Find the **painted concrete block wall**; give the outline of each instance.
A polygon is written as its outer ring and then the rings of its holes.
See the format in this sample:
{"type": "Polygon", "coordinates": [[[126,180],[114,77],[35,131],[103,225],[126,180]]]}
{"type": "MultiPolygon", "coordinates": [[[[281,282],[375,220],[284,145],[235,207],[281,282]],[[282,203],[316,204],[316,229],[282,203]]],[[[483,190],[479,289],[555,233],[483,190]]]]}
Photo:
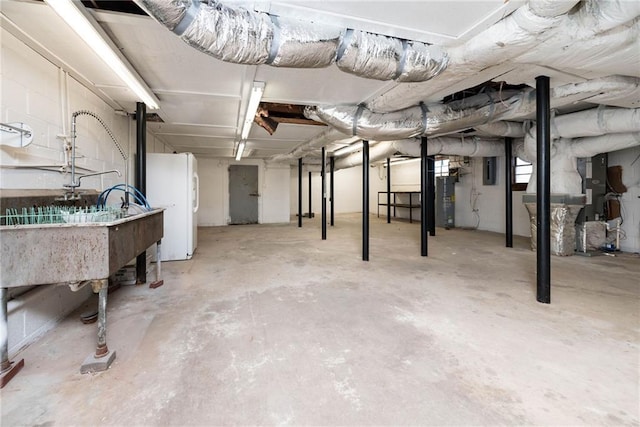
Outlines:
{"type": "Polygon", "coordinates": [[[289,200],[289,166],[267,164],[261,159],[245,159],[238,162],[232,159],[226,159],[198,157],[198,171],[200,178],[200,206],[198,214],[198,226],[216,226],[229,225],[229,182],[228,169],[231,164],[258,165],[258,184],[260,191],[258,206],[259,223],[286,223],[290,221],[289,200]]]}
{"type": "MultiPolygon", "coordinates": [[[[0,145],[0,189],[59,189],[63,193],[63,184],[70,182],[70,175],[54,171],[46,171],[27,167],[31,165],[61,166],[65,163],[64,140],[57,135],[70,135],[71,112],[84,109],[97,113],[112,131],[125,150],[132,145],[131,135],[135,135],[135,124],[128,118],[117,114],[95,94],[69,76],[10,34],[2,30],[0,81],[2,92],[0,108],[0,122],[24,122],[34,129],[34,141],[28,147],[17,149],[0,145]]],[[[89,286],[76,293],[71,292],[67,286],[41,286],[9,302],[9,345],[11,355],[24,347],[55,325],[57,321],[76,308],[92,294],[89,286]]],[[[102,190],[110,186],[124,181],[125,161],[107,134],[94,118],[80,115],[77,120],[77,165],[83,173],[116,169],[123,173],[121,179],[114,174],[88,178],[82,181],[82,189],[102,190]]],[[[173,150],[154,136],[148,135],[148,151],[173,150]]],[[[129,179],[133,182],[133,155],[131,155],[129,179]]]]}
{"type": "Polygon", "coordinates": [[[621,198],[622,214],[624,221],[622,225],[623,235],[627,237],[620,241],[621,250],[629,252],[640,252],[640,146],[636,147],[612,152],[608,154],[608,162],[609,166],[621,165],[623,172],[622,177],[624,185],[628,188],[621,198]]]}
{"type": "MultiPolygon", "coordinates": [[[[334,213],[353,213],[362,211],[362,166],[358,166],[334,171],[334,192],[335,202],[334,213]]],[[[370,196],[370,212],[375,215],[377,207],[377,192],[386,190],[386,173],[383,168],[377,166],[370,169],[369,174],[370,196]]],[[[315,166],[312,173],[312,209],[317,216],[321,216],[322,190],[321,174],[315,166]]],[[[290,172],[290,186],[291,190],[290,203],[291,214],[296,216],[298,209],[298,166],[292,166],[290,172]]],[[[302,192],[303,208],[303,213],[308,213],[308,169],[303,168],[303,188],[302,192]]],[[[327,168],[326,192],[327,198],[327,212],[330,208],[329,195],[330,178],[327,168]]]]}
{"type": "MultiPolygon", "coordinates": [[[[470,158],[470,165],[463,170],[458,183],[455,184],[456,203],[455,208],[456,226],[465,227],[474,227],[478,224],[478,229],[501,233],[505,233],[505,157],[497,157],[496,185],[483,185],[483,172],[482,168],[483,158],[470,158]],[[474,206],[477,212],[473,212],[474,206]]],[[[512,192],[513,204],[513,231],[514,235],[530,237],[529,217],[522,201],[523,191],[512,192]]]]}
{"type": "MultiPolygon", "coordinates": [[[[470,164],[462,169],[459,182],[455,183],[455,227],[478,227],[478,229],[503,233],[505,229],[505,215],[504,158],[499,156],[497,166],[497,176],[496,185],[488,186],[482,184],[482,159],[470,158],[470,164]],[[475,212],[472,206],[475,200],[475,212]]],[[[391,175],[392,191],[420,191],[420,162],[416,161],[392,166],[391,175]]],[[[515,235],[530,236],[529,222],[528,215],[521,201],[524,192],[513,192],[513,231],[515,235]]],[[[398,217],[409,218],[408,209],[399,209],[396,213],[398,217]]],[[[413,214],[414,218],[419,218],[420,210],[414,209],[413,214]]]]}

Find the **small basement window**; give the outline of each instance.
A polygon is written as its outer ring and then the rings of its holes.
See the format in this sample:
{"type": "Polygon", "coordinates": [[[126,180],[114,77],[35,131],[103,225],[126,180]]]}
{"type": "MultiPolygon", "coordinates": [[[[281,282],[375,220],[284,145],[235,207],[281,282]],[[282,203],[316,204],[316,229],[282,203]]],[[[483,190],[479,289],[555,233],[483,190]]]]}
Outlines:
{"type": "Polygon", "coordinates": [[[435,177],[441,176],[449,176],[449,161],[448,157],[443,159],[436,159],[434,163],[435,177]]]}
{"type": "Polygon", "coordinates": [[[512,186],[512,191],[525,191],[528,184],[533,170],[533,164],[518,157],[516,157],[512,163],[513,172],[512,175],[513,179],[512,186]]]}

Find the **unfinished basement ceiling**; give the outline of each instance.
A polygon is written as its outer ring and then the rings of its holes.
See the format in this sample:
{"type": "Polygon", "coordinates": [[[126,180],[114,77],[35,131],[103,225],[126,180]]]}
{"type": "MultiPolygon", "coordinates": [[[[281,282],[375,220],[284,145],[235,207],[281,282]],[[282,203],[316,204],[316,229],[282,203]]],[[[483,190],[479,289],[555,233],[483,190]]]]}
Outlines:
{"type": "MultiPolygon", "coordinates": [[[[148,123],[149,129],[158,137],[180,151],[215,157],[231,157],[239,140],[252,81],[266,82],[266,89],[262,101],[268,103],[306,105],[356,105],[362,103],[384,110],[386,105],[402,108],[420,101],[438,102],[447,96],[492,80],[514,84],[531,84],[536,75],[544,73],[551,77],[553,85],[580,83],[589,78],[610,75],[638,75],[640,67],[640,48],[611,54],[592,69],[585,69],[582,50],[571,51],[571,39],[541,41],[549,50],[550,65],[528,63],[526,54],[520,61],[493,64],[450,84],[439,83],[439,77],[423,83],[402,83],[369,79],[342,72],[334,65],[318,69],[277,68],[266,65],[242,65],[220,61],[189,46],[152,18],[140,14],[90,9],[96,20],[159,99],[161,123],[148,123]],[[563,56],[573,55],[575,66],[557,67],[557,61],[563,56]],[[413,97],[403,95],[407,88],[414,88],[413,97]]],[[[222,4],[328,25],[350,28],[442,46],[446,50],[455,49],[527,4],[527,1],[474,0],[470,1],[380,1],[366,3],[358,1],[276,1],[272,2],[226,1],[222,4]]],[[[96,92],[115,109],[134,112],[136,97],[66,25],[43,1],[2,1],[2,27],[40,52],[96,92]]],[[[249,157],[264,158],[291,153],[295,148],[327,131],[327,127],[281,123],[272,135],[254,123],[247,142],[249,157]]],[[[637,94],[632,93],[626,105],[637,101],[637,94]]]]}

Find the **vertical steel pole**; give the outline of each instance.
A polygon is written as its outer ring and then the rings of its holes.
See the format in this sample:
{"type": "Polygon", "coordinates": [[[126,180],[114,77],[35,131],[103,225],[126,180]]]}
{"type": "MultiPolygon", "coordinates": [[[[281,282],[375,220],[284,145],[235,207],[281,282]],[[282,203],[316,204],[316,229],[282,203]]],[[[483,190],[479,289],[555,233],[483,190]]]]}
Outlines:
{"type": "Polygon", "coordinates": [[[0,290],[0,329],[2,332],[0,335],[0,388],[6,386],[11,379],[24,367],[24,359],[21,359],[15,363],[13,363],[9,360],[8,353],[8,300],[8,288],[2,287],[0,290]]]}
{"type": "Polygon", "coordinates": [[[506,247],[513,248],[513,219],[512,214],[513,212],[512,207],[513,203],[512,192],[512,138],[507,137],[505,140],[505,229],[506,247]]]}
{"type": "Polygon", "coordinates": [[[537,76],[536,81],[537,139],[537,255],[537,301],[543,303],[550,303],[550,144],[550,82],[548,76],[537,76]]]}
{"type": "Polygon", "coordinates": [[[326,216],[327,212],[326,183],[326,172],[325,161],[326,151],[325,147],[322,147],[321,152],[322,161],[321,170],[321,181],[322,209],[321,215],[322,219],[322,240],[326,240],[327,236],[327,225],[326,216]]]}
{"type": "Polygon", "coordinates": [[[107,327],[107,307],[108,285],[108,281],[103,279],[98,295],[98,335],[97,346],[95,355],[97,359],[104,356],[109,352],[106,339],[107,327]]]}
{"type": "Polygon", "coordinates": [[[391,171],[390,167],[391,165],[390,158],[386,158],[387,172],[387,223],[391,223],[391,171]]]}
{"type": "Polygon", "coordinates": [[[299,158],[298,161],[298,227],[302,227],[302,218],[303,214],[302,209],[302,174],[303,162],[302,158],[299,158]]]}
{"type": "Polygon", "coordinates": [[[312,219],[312,173],[310,170],[308,173],[308,217],[312,219]]]}
{"type": "Polygon", "coordinates": [[[0,339],[0,372],[6,372],[11,366],[8,355],[8,311],[7,307],[8,303],[8,288],[1,287],[0,290],[0,321],[4,330],[0,339]]]}
{"type": "Polygon", "coordinates": [[[427,191],[428,187],[427,152],[427,138],[422,136],[421,141],[421,256],[428,256],[428,233],[427,214],[428,196],[427,191]]]}
{"type": "MultiPolygon", "coordinates": [[[[429,232],[430,236],[435,236],[436,231],[435,220],[435,159],[433,156],[429,156],[427,161],[428,169],[428,209],[428,218],[429,232]]],[[[425,142],[427,139],[425,136],[425,142]]]]}
{"type": "MultiPolygon", "coordinates": [[[[137,101],[136,108],[136,146],[137,150],[136,167],[136,187],[142,194],[146,196],[146,104],[137,101]]],[[[136,276],[138,284],[146,283],[146,252],[143,252],[136,257],[136,276]]]]}
{"type": "Polygon", "coordinates": [[[362,257],[363,261],[369,261],[369,143],[367,140],[363,140],[363,162],[362,166],[363,180],[363,191],[362,198],[363,202],[362,211],[362,240],[363,252],[362,257]]]}
{"type": "Polygon", "coordinates": [[[330,214],[330,225],[334,227],[334,175],[335,163],[335,159],[332,155],[332,157],[330,157],[330,201],[331,205],[330,214]]]}

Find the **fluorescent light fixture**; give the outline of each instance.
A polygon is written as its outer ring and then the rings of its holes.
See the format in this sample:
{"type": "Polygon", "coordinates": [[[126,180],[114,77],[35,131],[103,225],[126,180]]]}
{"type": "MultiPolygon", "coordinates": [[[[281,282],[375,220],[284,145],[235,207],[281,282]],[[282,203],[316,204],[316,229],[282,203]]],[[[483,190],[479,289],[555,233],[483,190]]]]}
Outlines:
{"type": "Polygon", "coordinates": [[[333,155],[336,157],[355,152],[356,151],[360,150],[363,146],[363,142],[361,140],[358,142],[350,145],[339,149],[333,152],[333,155]]]}
{"type": "Polygon", "coordinates": [[[244,122],[241,135],[241,140],[245,140],[248,138],[251,128],[253,122],[259,105],[265,89],[265,83],[255,81],[251,90],[250,98],[248,104],[244,122]]]}
{"type": "Polygon", "coordinates": [[[246,145],[246,141],[242,140],[239,144],[237,150],[235,159],[236,161],[240,161],[246,145]]]}
{"type": "Polygon", "coordinates": [[[149,109],[158,109],[159,107],[157,99],[142,80],[126,61],[94,19],[79,1],[65,0],[46,0],[47,3],[115,73],[149,109]]]}

